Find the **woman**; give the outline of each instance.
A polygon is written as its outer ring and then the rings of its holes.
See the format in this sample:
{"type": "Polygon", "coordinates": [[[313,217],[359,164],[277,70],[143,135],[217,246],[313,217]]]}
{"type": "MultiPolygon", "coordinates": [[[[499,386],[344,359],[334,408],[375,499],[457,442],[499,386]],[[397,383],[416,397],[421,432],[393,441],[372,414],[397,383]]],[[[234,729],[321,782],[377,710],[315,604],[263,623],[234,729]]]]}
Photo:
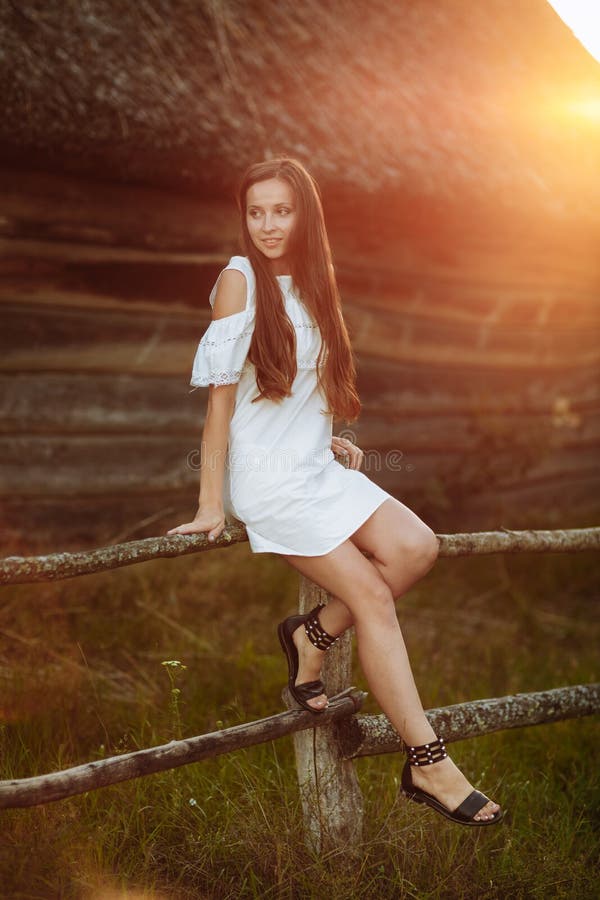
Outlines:
{"type": "Polygon", "coordinates": [[[238,199],[246,257],[235,256],[221,273],[211,293],[212,321],[198,345],[190,384],[210,387],[203,433],[199,506],[193,521],[168,530],[168,534],[205,533],[214,542],[230,514],[245,523],[252,552],[274,552],[333,597],[306,615],[290,617],[279,625],[279,637],[288,661],[290,692],[300,705],[318,714],[328,703],[320,677],[324,653],[340,634],[354,624],[361,664],[373,694],[409,749],[401,780],[405,794],[461,824],[481,826],[499,822],[503,814],[498,805],[474,789],[452,761],[424,715],[393,603],[433,566],[440,546],[434,533],[418,516],[359,471],[364,453],[350,441],[332,436],[333,416],[352,424],[360,412],[353,355],[343,318],[317,184],[295,159],[279,158],[250,166],[241,183],[238,199]],[[334,452],[347,457],[348,468],[335,459],[334,452]]]}

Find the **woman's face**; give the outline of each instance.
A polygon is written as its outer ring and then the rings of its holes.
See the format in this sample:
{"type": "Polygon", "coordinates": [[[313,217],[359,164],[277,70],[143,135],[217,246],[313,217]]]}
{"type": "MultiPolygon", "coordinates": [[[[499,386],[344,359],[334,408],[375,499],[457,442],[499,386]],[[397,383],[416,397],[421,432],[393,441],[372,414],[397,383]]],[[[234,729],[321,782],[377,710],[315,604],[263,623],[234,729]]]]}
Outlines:
{"type": "Polygon", "coordinates": [[[275,274],[288,274],[287,267],[291,235],[297,219],[297,212],[293,190],[287,181],[275,177],[254,184],[248,190],[246,196],[246,222],[250,237],[256,248],[270,260],[275,274]]]}

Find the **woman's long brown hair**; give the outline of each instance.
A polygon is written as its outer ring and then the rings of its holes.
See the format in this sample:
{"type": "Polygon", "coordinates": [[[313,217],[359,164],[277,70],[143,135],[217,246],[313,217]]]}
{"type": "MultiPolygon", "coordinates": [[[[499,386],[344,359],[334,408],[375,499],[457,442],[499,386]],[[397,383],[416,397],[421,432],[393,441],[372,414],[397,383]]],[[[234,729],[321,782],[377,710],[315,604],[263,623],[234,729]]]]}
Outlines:
{"type": "Polygon", "coordinates": [[[295,330],[286,313],[280,288],[271,270],[269,260],[253,245],[246,222],[247,192],[252,185],[273,178],[284,180],[290,185],[295,198],[297,218],[290,240],[290,271],[296,291],[319,326],[322,342],[317,362],[317,380],[330,408],[324,412],[351,424],[358,418],[362,406],[356,388],[356,368],[351,344],[343,317],[318,186],[314,179],[300,162],[292,158],[282,157],[254,164],[247,169],[240,184],[237,198],[242,222],[242,243],[256,276],[256,312],[254,332],[248,356],[256,369],[256,378],[259,394],[252,402],[265,398],[278,401],[291,394],[291,387],[297,371],[295,330]]]}

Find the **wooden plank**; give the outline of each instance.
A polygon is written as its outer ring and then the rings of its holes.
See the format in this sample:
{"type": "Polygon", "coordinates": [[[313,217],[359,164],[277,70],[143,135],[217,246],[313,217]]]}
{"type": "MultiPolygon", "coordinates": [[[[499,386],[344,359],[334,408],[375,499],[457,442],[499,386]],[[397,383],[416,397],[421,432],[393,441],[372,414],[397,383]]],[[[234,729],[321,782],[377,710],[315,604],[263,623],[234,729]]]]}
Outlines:
{"type": "MultiPolygon", "coordinates": [[[[87,493],[84,485],[79,486],[76,494],[6,494],[0,497],[0,539],[6,555],[31,555],[80,550],[137,539],[156,537],[182,521],[188,521],[195,512],[198,486],[194,475],[187,485],[178,489],[154,490],[150,482],[140,490],[99,491],[87,493]]],[[[481,531],[497,523],[505,523],[517,529],[529,527],[533,513],[538,523],[547,517],[549,525],[564,520],[566,508],[570,521],[584,523],[597,522],[600,491],[600,474],[595,461],[592,469],[578,469],[531,483],[518,478],[509,484],[482,487],[475,493],[464,485],[457,493],[450,489],[440,499],[419,471],[393,474],[394,483],[384,474],[376,476],[378,482],[440,530],[450,530],[457,527],[466,531],[481,531]]],[[[434,472],[429,478],[445,492],[444,480],[434,472]]]]}
{"type": "MultiPolygon", "coordinates": [[[[472,280],[466,270],[458,269],[449,277],[438,271],[435,265],[421,263],[404,270],[390,270],[386,281],[374,279],[368,268],[354,268],[352,277],[340,275],[340,286],[345,310],[362,310],[385,316],[390,315],[427,323],[433,328],[441,321],[465,328],[485,326],[504,329],[563,329],[567,331],[600,327],[596,285],[600,272],[589,271],[591,256],[578,261],[577,277],[572,273],[547,273],[541,282],[530,283],[523,273],[513,273],[513,282],[494,281],[493,276],[484,283],[472,280]]],[[[160,272],[181,286],[181,273],[189,272],[189,281],[203,284],[203,270],[209,268],[214,275],[236,251],[233,244],[223,252],[200,249],[187,252],[134,246],[70,241],[0,238],[0,297],[27,300],[35,293],[42,301],[44,284],[49,291],[60,285],[64,303],[87,287],[86,300],[91,305],[102,300],[102,284],[108,280],[114,285],[122,284],[121,303],[130,302],[132,278],[144,285],[147,272],[160,272]]],[[[503,271],[506,261],[500,267],[496,257],[496,268],[503,271]]]]}
{"type": "Polygon", "coordinates": [[[208,302],[205,309],[174,312],[165,309],[161,315],[147,314],[132,307],[101,313],[80,309],[62,310],[60,316],[53,308],[36,306],[10,307],[6,303],[3,310],[3,330],[0,339],[0,368],[5,372],[40,371],[118,373],[153,375],[189,375],[197,345],[210,320],[208,302]]]}
{"type": "Polygon", "coordinates": [[[0,197],[2,208],[0,231],[8,239],[39,239],[50,242],[71,242],[82,244],[145,248],[156,251],[196,251],[228,253],[235,244],[238,216],[235,205],[224,196],[209,198],[204,191],[199,197],[192,192],[176,192],[155,186],[115,181],[104,181],[72,174],[11,167],[0,165],[0,197]]]}
{"type": "Polygon", "coordinates": [[[500,248],[494,246],[496,271],[484,282],[472,278],[468,271],[458,268],[450,275],[445,276],[434,267],[425,263],[404,270],[388,269],[386,281],[370,276],[365,267],[355,267],[352,277],[340,275],[339,281],[344,310],[355,307],[373,311],[375,315],[403,315],[430,322],[446,321],[459,325],[487,324],[510,328],[564,327],[571,328],[599,327],[600,310],[597,295],[597,285],[600,280],[600,273],[592,256],[580,258],[576,271],[545,273],[544,278],[535,283],[522,273],[514,273],[511,280],[498,278],[508,260],[502,256],[500,248]]]}
{"type": "Polygon", "coordinates": [[[0,495],[86,495],[142,491],[151,487],[153,491],[177,490],[189,486],[191,501],[193,497],[193,484],[199,481],[200,438],[172,435],[157,432],[118,436],[107,433],[92,435],[71,434],[53,435],[12,435],[0,437],[0,495]]]}
{"type": "MultiPolygon", "coordinates": [[[[34,371],[14,373],[0,373],[0,429],[28,431],[62,429],[68,432],[79,427],[88,431],[97,428],[138,430],[143,427],[159,429],[168,414],[181,426],[195,427],[198,413],[204,415],[208,393],[207,387],[190,393],[186,377],[138,376],[118,372],[102,374],[34,371]],[[192,397],[192,407],[182,402],[182,394],[192,397]]],[[[385,446],[388,441],[376,436],[381,432],[403,428],[445,428],[456,427],[463,431],[508,420],[517,429],[523,424],[541,417],[548,425],[553,418],[563,422],[565,434],[585,435],[590,428],[594,434],[600,405],[600,385],[588,379],[575,384],[558,376],[556,380],[548,379],[543,390],[515,396],[512,383],[507,384],[504,391],[485,391],[479,396],[469,393],[469,383],[456,381],[443,390],[440,385],[416,382],[414,388],[400,383],[397,392],[388,390],[373,394],[365,389],[361,394],[362,409],[359,421],[352,426],[356,433],[368,432],[370,445],[385,446]],[[569,426],[570,414],[578,419],[569,426]]]]}
{"type": "Polygon", "coordinates": [[[0,239],[0,268],[11,269],[11,260],[57,260],[66,263],[70,266],[85,263],[102,262],[112,264],[135,264],[140,266],[162,264],[177,266],[184,264],[191,264],[196,266],[215,265],[225,265],[228,260],[221,252],[184,252],[113,245],[94,244],[69,241],[30,240],[22,239],[0,239]]]}
{"type": "Polygon", "coordinates": [[[547,404],[557,390],[574,400],[579,397],[586,402],[599,396],[598,368],[596,363],[572,365],[572,361],[563,366],[558,363],[551,369],[530,370],[517,367],[500,368],[482,363],[473,365],[463,358],[460,365],[445,366],[434,359],[424,363],[408,362],[401,360],[386,360],[365,353],[358,359],[358,379],[361,390],[374,399],[381,397],[385,407],[401,399],[418,407],[422,396],[435,403],[438,397],[455,398],[458,409],[464,408],[466,402],[476,405],[498,397],[503,404],[513,408],[535,402],[547,404]]]}
{"type": "MultiPolygon", "coordinates": [[[[503,432],[547,434],[547,441],[571,448],[593,444],[600,436],[600,397],[596,386],[592,384],[586,396],[576,399],[561,395],[558,385],[554,395],[519,400],[510,394],[487,396],[479,402],[470,397],[446,396],[428,392],[424,384],[421,397],[407,391],[372,399],[367,394],[359,421],[343,431],[351,433],[365,451],[399,448],[431,452],[462,452],[476,449],[488,433],[500,447],[503,432]]],[[[35,437],[42,434],[102,433],[109,435],[148,432],[163,432],[168,425],[171,435],[188,436],[199,433],[206,412],[207,388],[193,392],[184,378],[114,374],[32,372],[9,374],[0,372],[0,431],[35,437]]]]}
{"type": "Polygon", "coordinates": [[[419,322],[406,316],[400,326],[397,317],[371,314],[355,308],[347,308],[346,317],[353,345],[358,354],[366,354],[392,361],[432,362],[436,365],[454,368],[474,365],[502,369],[520,368],[527,370],[542,368],[549,371],[561,366],[575,368],[584,364],[597,366],[600,362],[596,332],[579,329],[570,331],[560,328],[554,332],[544,329],[503,328],[482,323],[475,329],[458,328],[439,320],[435,323],[419,322]]]}
{"type": "Polygon", "coordinates": [[[28,555],[78,551],[133,540],[165,535],[169,528],[192,518],[197,506],[197,485],[178,490],[156,491],[149,485],[142,491],[111,491],[87,493],[83,484],[75,495],[58,494],[8,495],[0,496],[0,541],[5,557],[11,554],[28,555]]]}
{"type": "MultiPolygon", "coordinates": [[[[0,365],[2,371],[119,371],[150,374],[183,374],[189,371],[197,344],[210,321],[210,309],[206,295],[196,310],[164,309],[161,314],[136,310],[134,304],[106,311],[70,308],[57,309],[43,304],[3,304],[3,331],[0,340],[0,365]]],[[[361,310],[351,310],[348,319],[357,357],[374,357],[390,363],[416,364],[452,370],[476,366],[488,370],[534,372],[536,377],[541,369],[548,373],[561,369],[574,372],[585,366],[597,367],[600,360],[596,334],[590,330],[546,332],[512,330],[501,335],[500,329],[470,333],[438,323],[435,330],[428,326],[424,329],[409,318],[402,322],[395,318],[376,317],[361,310]]]]}
{"type": "Polygon", "coordinates": [[[351,431],[356,437],[356,441],[367,454],[371,449],[378,452],[401,448],[408,452],[447,453],[451,456],[457,453],[480,453],[488,440],[499,456],[508,443],[517,446],[514,436],[522,434],[530,443],[534,435],[550,457],[563,448],[574,449],[596,447],[600,444],[600,402],[595,408],[579,411],[568,402],[563,406],[558,403],[543,410],[526,410],[510,413],[481,409],[474,413],[427,413],[425,409],[415,415],[405,414],[401,403],[387,416],[362,414],[358,423],[342,430],[348,435],[351,431]]]}
{"type": "Polygon", "coordinates": [[[189,394],[189,386],[183,378],[126,375],[118,372],[97,374],[88,373],[25,372],[12,374],[0,373],[0,432],[20,439],[43,440],[44,436],[117,439],[152,433],[157,437],[168,429],[168,434],[175,439],[199,440],[206,410],[206,394],[199,391],[189,394]]]}
{"type": "MultiPolygon", "coordinates": [[[[199,477],[200,434],[162,432],[159,426],[156,431],[133,433],[0,434],[0,495],[72,495],[127,491],[192,489],[199,477]]],[[[422,444],[410,444],[405,434],[399,433],[397,446],[376,447],[361,438],[357,444],[364,448],[365,458],[360,471],[392,493],[402,493],[407,481],[424,486],[427,478],[448,483],[449,487],[463,484],[476,484],[479,479],[500,490],[516,481],[529,483],[558,481],[562,477],[567,478],[597,473],[598,441],[550,449],[541,457],[536,451],[521,460],[515,471],[515,450],[507,446],[497,449],[488,469],[482,467],[477,445],[442,443],[433,448],[425,437],[422,444]]]]}

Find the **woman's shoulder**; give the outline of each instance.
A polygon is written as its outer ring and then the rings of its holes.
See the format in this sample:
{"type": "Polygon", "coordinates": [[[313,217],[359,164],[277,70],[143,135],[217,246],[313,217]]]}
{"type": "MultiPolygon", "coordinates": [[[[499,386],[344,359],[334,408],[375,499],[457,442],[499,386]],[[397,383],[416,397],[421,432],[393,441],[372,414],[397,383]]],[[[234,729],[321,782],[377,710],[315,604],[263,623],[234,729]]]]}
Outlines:
{"type": "Polygon", "coordinates": [[[254,273],[250,262],[247,257],[235,255],[231,257],[228,263],[222,270],[214,285],[209,297],[210,306],[214,307],[218,286],[222,275],[229,270],[236,270],[240,272],[245,276],[246,282],[246,310],[249,311],[254,307],[255,289],[256,283],[254,273]]]}
{"type": "Polygon", "coordinates": [[[233,255],[230,259],[225,269],[236,269],[243,272],[245,274],[249,274],[254,278],[254,271],[251,263],[248,257],[237,255],[233,255]]]}

